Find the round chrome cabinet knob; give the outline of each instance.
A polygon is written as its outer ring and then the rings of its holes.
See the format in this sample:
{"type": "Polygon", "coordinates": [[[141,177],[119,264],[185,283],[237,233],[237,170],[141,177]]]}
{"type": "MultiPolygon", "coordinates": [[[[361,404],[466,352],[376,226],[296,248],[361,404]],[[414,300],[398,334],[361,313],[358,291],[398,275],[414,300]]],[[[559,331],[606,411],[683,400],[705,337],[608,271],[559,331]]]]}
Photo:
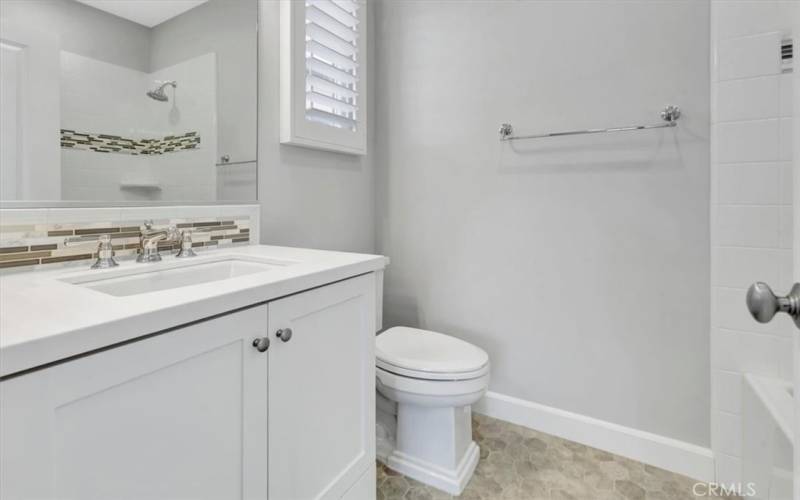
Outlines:
{"type": "Polygon", "coordinates": [[[284,329],[280,329],[276,332],[276,336],[281,340],[284,342],[288,342],[292,337],[292,331],[289,327],[284,329]]]}
{"type": "Polygon", "coordinates": [[[270,341],[268,337],[264,337],[260,338],[253,339],[252,345],[260,352],[264,353],[263,352],[267,351],[270,345],[270,341]]]}

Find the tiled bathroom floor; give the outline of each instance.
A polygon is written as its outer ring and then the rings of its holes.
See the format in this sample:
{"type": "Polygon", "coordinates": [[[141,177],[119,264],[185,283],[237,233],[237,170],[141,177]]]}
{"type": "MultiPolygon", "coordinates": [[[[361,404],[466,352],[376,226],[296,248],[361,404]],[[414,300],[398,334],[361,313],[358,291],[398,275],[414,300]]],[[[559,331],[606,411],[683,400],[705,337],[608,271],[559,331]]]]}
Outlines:
{"type": "MultiPolygon", "coordinates": [[[[459,500],[561,500],[679,500],[700,498],[691,493],[695,480],[586,446],[481,415],[473,415],[473,434],[481,450],[481,460],[472,479],[459,500]]],[[[440,500],[454,498],[433,488],[395,473],[379,463],[377,474],[377,500],[440,500]]]]}

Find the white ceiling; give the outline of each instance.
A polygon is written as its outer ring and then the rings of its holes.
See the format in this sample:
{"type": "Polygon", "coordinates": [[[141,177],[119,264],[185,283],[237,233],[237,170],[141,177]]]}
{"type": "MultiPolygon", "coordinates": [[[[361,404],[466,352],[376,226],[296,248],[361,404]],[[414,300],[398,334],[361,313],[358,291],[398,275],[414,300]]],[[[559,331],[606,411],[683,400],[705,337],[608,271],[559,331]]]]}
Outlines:
{"type": "Polygon", "coordinates": [[[209,0],[76,0],[79,2],[151,28],[165,21],[181,14],[195,7],[204,3],[209,0]]]}

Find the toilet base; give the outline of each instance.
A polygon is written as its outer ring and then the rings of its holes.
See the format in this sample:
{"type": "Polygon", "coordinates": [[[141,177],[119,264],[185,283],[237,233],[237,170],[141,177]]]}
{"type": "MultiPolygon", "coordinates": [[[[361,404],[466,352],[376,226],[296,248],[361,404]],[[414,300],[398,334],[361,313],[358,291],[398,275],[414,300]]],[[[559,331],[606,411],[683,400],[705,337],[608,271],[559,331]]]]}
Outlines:
{"type": "Polygon", "coordinates": [[[472,440],[471,419],[471,409],[470,405],[455,407],[434,407],[400,403],[395,405],[379,394],[377,422],[378,440],[378,459],[395,471],[453,495],[460,495],[472,476],[480,457],[479,446],[472,440]]]}
{"type": "Polygon", "coordinates": [[[455,469],[446,469],[395,449],[390,453],[385,462],[388,467],[397,472],[411,478],[446,492],[452,495],[457,495],[461,494],[471,478],[478,463],[480,455],[479,447],[475,442],[471,442],[461,461],[455,469]]]}

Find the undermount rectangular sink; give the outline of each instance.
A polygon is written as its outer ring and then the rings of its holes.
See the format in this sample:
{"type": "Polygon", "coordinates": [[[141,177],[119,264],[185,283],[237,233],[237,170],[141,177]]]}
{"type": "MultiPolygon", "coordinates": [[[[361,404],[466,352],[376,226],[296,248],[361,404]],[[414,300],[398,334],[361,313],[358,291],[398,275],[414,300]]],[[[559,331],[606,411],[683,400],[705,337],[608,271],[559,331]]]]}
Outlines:
{"type": "Polygon", "coordinates": [[[225,260],[184,265],[171,268],[147,269],[137,270],[133,272],[129,270],[121,271],[122,274],[110,273],[99,276],[85,275],[63,280],[72,284],[114,296],[122,297],[195,285],[224,280],[253,274],[267,272],[285,266],[287,263],[278,263],[249,260],[238,258],[230,258],[225,260]]]}

